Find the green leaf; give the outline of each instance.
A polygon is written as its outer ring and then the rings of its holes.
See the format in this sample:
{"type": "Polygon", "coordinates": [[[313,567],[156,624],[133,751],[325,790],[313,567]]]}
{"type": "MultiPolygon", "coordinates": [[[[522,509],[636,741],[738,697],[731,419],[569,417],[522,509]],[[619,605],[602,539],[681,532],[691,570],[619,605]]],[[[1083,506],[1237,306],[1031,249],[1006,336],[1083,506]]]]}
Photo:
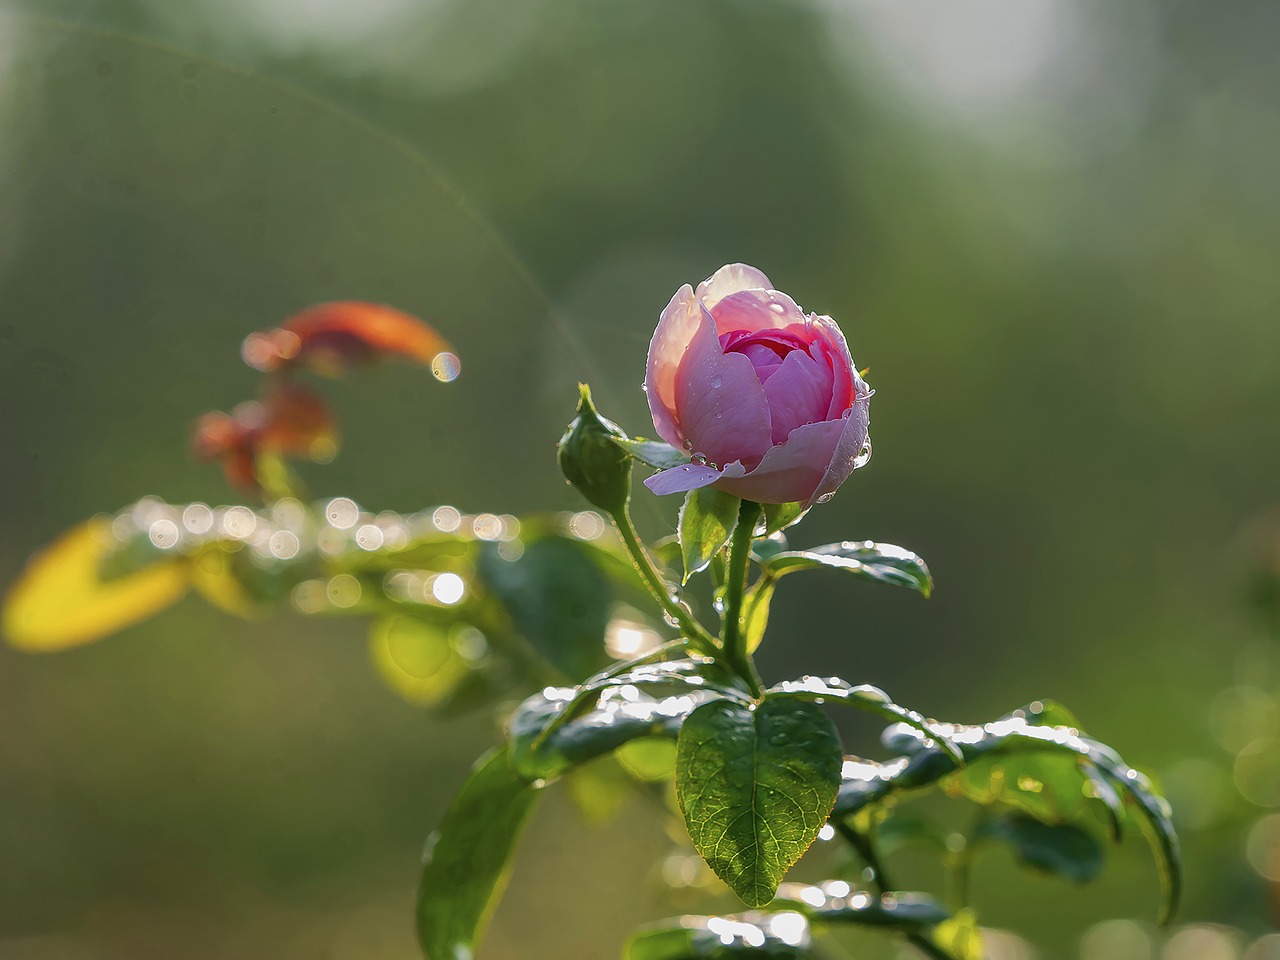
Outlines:
{"type": "Polygon", "coordinates": [[[801,501],[782,504],[764,504],[763,531],[757,536],[767,536],[783,530],[792,525],[799,522],[808,512],[801,501]]]}
{"type": "Polygon", "coordinates": [[[604,640],[613,594],[593,555],[580,542],[568,537],[552,535],[526,541],[524,552],[515,560],[504,559],[496,545],[487,544],[478,556],[477,571],[481,583],[502,603],[518,632],[527,639],[536,652],[573,680],[583,679],[607,662],[604,640]]]}
{"type": "Polygon", "coordinates": [[[930,743],[937,742],[943,750],[956,759],[962,758],[959,749],[948,741],[945,731],[946,726],[927,719],[917,712],[894,703],[885,691],[868,684],[854,686],[837,677],[823,678],[807,676],[795,681],[785,681],[770,688],[767,694],[772,698],[795,699],[818,703],[831,702],[849,706],[875,713],[892,721],[896,721],[924,735],[930,743]]]}
{"type": "Polygon", "coordinates": [[[794,904],[812,920],[830,923],[843,923],[892,928],[903,931],[914,931],[946,921],[951,915],[931,897],[920,893],[894,892],[879,896],[852,889],[846,881],[836,880],[814,885],[787,883],[780,886],[776,898],[794,904]]]}
{"type": "Polygon", "coordinates": [[[687,582],[692,575],[703,570],[729,541],[737,521],[740,499],[710,487],[702,487],[687,494],[680,512],[678,528],[684,570],[682,584],[687,582]]]}
{"type": "Polygon", "coordinates": [[[510,769],[503,751],[491,751],[476,762],[469,778],[454,797],[441,825],[429,842],[416,905],[419,939],[427,960],[460,960],[474,956],[475,945],[506,882],[511,854],[537,792],[510,769]]]}
{"type": "Polygon", "coordinates": [[[549,780],[581,764],[613,751],[623,744],[642,737],[661,736],[674,739],[686,717],[700,705],[717,695],[711,691],[695,690],[687,694],[657,699],[635,688],[611,687],[604,691],[594,709],[559,725],[552,725],[577,693],[573,688],[547,688],[524,701],[509,720],[509,748],[512,768],[529,780],[549,780]]]}
{"type": "Polygon", "coordinates": [[[1078,882],[1086,882],[1095,878],[1103,865],[1103,854],[1100,844],[1093,835],[1073,824],[1054,824],[1044,823],[1024,813],[1012,812],[983,822],[970,838],[971,844],[993,839],[1007,844],[1023,865],[1078,882]]]}
{"type": "Polygon", "coordinates": [[[801,550],[780,553],[763,562],[763,569],[775,577],[798,570],[824,568],[833,569],[870,581],[911,588],[928,597],[933,587],[932,578],[923,560],[911,551],[891,544],[880,544],[869,541],[847,541],[801,550]]]}
{"type": "Polygon", "coordinates": [[[433,706],[444,703],[478,665],[470,663],[456,648],[451,638],[452,626],[409,616],[391,616],[375,621],[370,630],[370,654],[376,669],[386,684],[408,701],[421,706],[433,706]]]}
{"type": "Polygon", "coordinates": [[[767,628],[770,606],[777,581],[772,576],[763,576],[747,592],[743,600],[742,631],[748,653],[754,653],[762,641],[767,628]]]}
{"type": "Polygon", "coordinates": [[[1181,894],[1181,868],[1179,847],[1168,803],[1155,792],[1147,778],[1124,763],[1109,746],[1079,735],[1078,728],[1039,725],[1028,722],[1028,714],[1035,715],[1036,709],[1023,709],[984,726],[949,726],[948,739],[962,750],[963,760],[958,762],[936,745],[920,744],[918,751],[882,763],[854,758],[845,759],[834,815],[850,816],[884,799],[943,784],[950,792],[983,802],[1013,803],[1032,813],[1038,808],[1025,798],[1044,793],[1042,779],[1038,791],[1033,783],[1019,784],[1025,776],[1037,781],[1020,765],[1028,757],[1066,758],[1073,763],[1052,766],[1055,797],[1069,795],[1066,786],[1074,766],[1078,795],[1106,804],[1115,815],[1114,804],[1096,790],[1099,782],[1123,799],[1126,815],[1132,809],[1154,855],[1162,889],[1159,923],[1167,923],[1175,911],[1181,894]],[[991,789],[997,764],[1002,784],[1013,784],[1017,792],[991,789]],[[975,769],[964,778],[943,779],[972,764],[975,769]],[[975,787],[985,776],[987,787],[980,790],[975,787]]]}
{"type": "Polygon", "coordinates": [[[677,743],[676,783],[679,801],[692,842],[711,868],[750,907],[769,903],[784,875],[814,841],[829,815],[840,783],[841,747],[833,724],[817,706],[800,701],[767,698],[754,710],[738,701],[718,700],[700,706],[686,718],[677,743]]]}
{"type": "Polygon", "coordinates": [[[731,960],[739,957],[796,960],[807,956],[811,940],[807,922],[801,913],[790,911],[775,913],[749,913],[737,916],[717,917],[687,916],[653,925],[639,932],[626,948],[626,960],[731,960]]]}
{"type": "Polygon", "coordinates": [[[965,909],[959,911],[951,918],[938,925],[932,932],[931,941],[955,960],[983,960],[986,956],[983,946],[981,932],[973,910],[965,909]]]}
{"type": "Polygon", "coordinates": [[[614,439],[614,443],[633,458],[651,467],[662,470],[689,463],[691,459],[689,454],[662,441],[657,441],[620,437],[614,439]]]}

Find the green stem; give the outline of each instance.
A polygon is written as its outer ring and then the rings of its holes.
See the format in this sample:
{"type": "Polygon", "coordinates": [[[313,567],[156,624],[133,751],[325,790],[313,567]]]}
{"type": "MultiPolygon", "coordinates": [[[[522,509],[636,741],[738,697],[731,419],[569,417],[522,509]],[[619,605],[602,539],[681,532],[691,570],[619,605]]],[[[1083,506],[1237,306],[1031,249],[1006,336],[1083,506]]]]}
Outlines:
{"type": "MultiPolygon", "coordinates": [[[[894,889],[875,848],[873,839],[870,835],[859,832],[843,820],[836,819],[832,821],[840,835],[851,845],[871,871],[871,881],[879,895],[884,896],[894,889]]],[[[932,960],[957,960],[952,955],[922,934],[914,932],[904,934],[906,940],[924,955],[932,960]]]]}
{"type": "Polygon", "coordinates": [[[718,655],[718,648],[715,640],[705,628],[695,620],[687,607],[674,599],[668,586],[657,571],[642,544],[630,516],[628,508],[624,505],[612,518],[633,564],[646,587],[667,615],[681,630],[683,634],[698,651],[709,656],[718,655]]]}
{"type": "Polygon", "coordinates": [[[741,505],[738,520],[730,541],[725,590],[725,608],[723,616],[721,643],[725,662],[745,680],[754,697],[760,697],[763,685],[747,650],[741,628],[743,599],[755,526],[762,510],[761,504],[744,499],[741,505]]]}

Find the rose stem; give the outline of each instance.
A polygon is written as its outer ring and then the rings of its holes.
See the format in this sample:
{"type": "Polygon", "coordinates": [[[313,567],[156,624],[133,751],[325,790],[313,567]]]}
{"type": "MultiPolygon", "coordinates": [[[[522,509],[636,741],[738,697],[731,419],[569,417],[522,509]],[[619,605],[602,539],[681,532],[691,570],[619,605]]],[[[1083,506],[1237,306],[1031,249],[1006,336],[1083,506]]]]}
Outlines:
{"type": "Polygon", "coordinates": [[[639,539],[626,504],[611,515],[633,564],[646,587],[668,616],[678,626],[694,648],[705,655],[714,656],[718,653],[716,641],[692,616],[688,608],[673,597],[670,590],[657,571],[639,539]]]}
{"type": "Polygon", "coordinates": [[[723,659],[747,684],[753,697],[759,697],[762,692],[762,682],[746,649],[741,627],[742,604],[755,526],[762,512],[761,504],[743,499],[740,509],[738,520],[730,542],[728,567],[726,575],[725,600],[722,629],[723,659]]]}

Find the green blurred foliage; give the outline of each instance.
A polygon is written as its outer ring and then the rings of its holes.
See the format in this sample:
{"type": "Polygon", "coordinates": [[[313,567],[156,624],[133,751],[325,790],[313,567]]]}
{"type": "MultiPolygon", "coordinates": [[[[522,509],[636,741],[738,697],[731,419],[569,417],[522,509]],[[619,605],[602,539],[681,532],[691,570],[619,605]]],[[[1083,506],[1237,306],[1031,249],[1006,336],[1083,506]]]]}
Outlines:
{"type": "MultiPolygon", "coordinates": [[[[1275,920],[1265,883],[1242,855],[1247,831],[1272,801],[1238,796],[1216,699],[1225,687],[1277,691],[1276,671],[1246,600],[1242,529],[1276,505],[1280,226],[1277,9],[1268,3],[769,0],[385,0],[361,5],[322,0],[7,0],[0,8],[0,514],[0,582],[9,583],[32,551],[81,518],[152,493],[174,500],[230,500],[216,471],[186,458],[186,433],[196,414],[249,397],[257,379],[235,356],[239,340],[310,303],[342,297],[386,301],[430,320],[458,347],[465,373],[448,388],[405,366],[331,385],[346,449],[305,478],[318,495],[347,494],[378,510],[452,502],[464,509],[520,513],[580,506],[555,469],[553,445],[573,411],[575,381],[590,380],[602,411],[636,434],[650,426],[639,386],[651,326],[672,291],[733,259],[756,263],[805,307],[836,316],[874,387],[875,460],[795,531],[794,545],[867,537],[900,543],[926,557],[938,584],[932,600],[796,577],[780,586],[761,663],[767,680],[811,670],[877,683],[935,716],[978,719],[1044,695],[1070,703],[1090,731],[1165,777],[1183,821],[1189,892],[1183,920],[1234,923],[1256,938],[1275,920]]],[[[410,957],[418,851],[474,756],[495,737],[490,718],[429,721],[380,687],[354,625],[282,617],[248,626],[192,601],[98,646],[44,658],[0,649],[0,957],[410,957]]],[[[635,924],[674,912],[635,863],[661,843],[662,817],[636,799],[607,827],[573,827],[563,795],[537,813],[487,945],[488,957],[609,957],[635,924]]],[[[1099,957],[1138,928],[1088,928],[1102,918],[1151,916],[1155,884],[1137,843],[1088,887],[1063,889],[992,855],[972,877],[983,923],[1027,931],[1047,958],[1099,957]]],[[[670,530],[678,504],[636,498],[639,522],[654,533],[670,530]]]]}

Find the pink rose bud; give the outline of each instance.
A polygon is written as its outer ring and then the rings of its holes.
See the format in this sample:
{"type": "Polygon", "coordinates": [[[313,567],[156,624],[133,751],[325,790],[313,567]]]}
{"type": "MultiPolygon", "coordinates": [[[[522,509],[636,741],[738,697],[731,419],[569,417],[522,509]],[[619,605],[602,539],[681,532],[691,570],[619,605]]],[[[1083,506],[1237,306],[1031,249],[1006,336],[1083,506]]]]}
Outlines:
{"type": "Polygon", "coordinates": [[[651,491],[663,496],[711,485],[732,495],[763,503],[802,502],[806,507],[826,499],[869,456],[869,397],[872,392],[858,374],[841,330],[830,317],[806,314],[788,295],[773,289],[763,272],[743,264],[729,264],[697,287],[681,286],[662,314],[649,349],[645,388],[656,431],[667,442],[690,452],[693,462],[659,472],[644,482],[651,491]]]}

